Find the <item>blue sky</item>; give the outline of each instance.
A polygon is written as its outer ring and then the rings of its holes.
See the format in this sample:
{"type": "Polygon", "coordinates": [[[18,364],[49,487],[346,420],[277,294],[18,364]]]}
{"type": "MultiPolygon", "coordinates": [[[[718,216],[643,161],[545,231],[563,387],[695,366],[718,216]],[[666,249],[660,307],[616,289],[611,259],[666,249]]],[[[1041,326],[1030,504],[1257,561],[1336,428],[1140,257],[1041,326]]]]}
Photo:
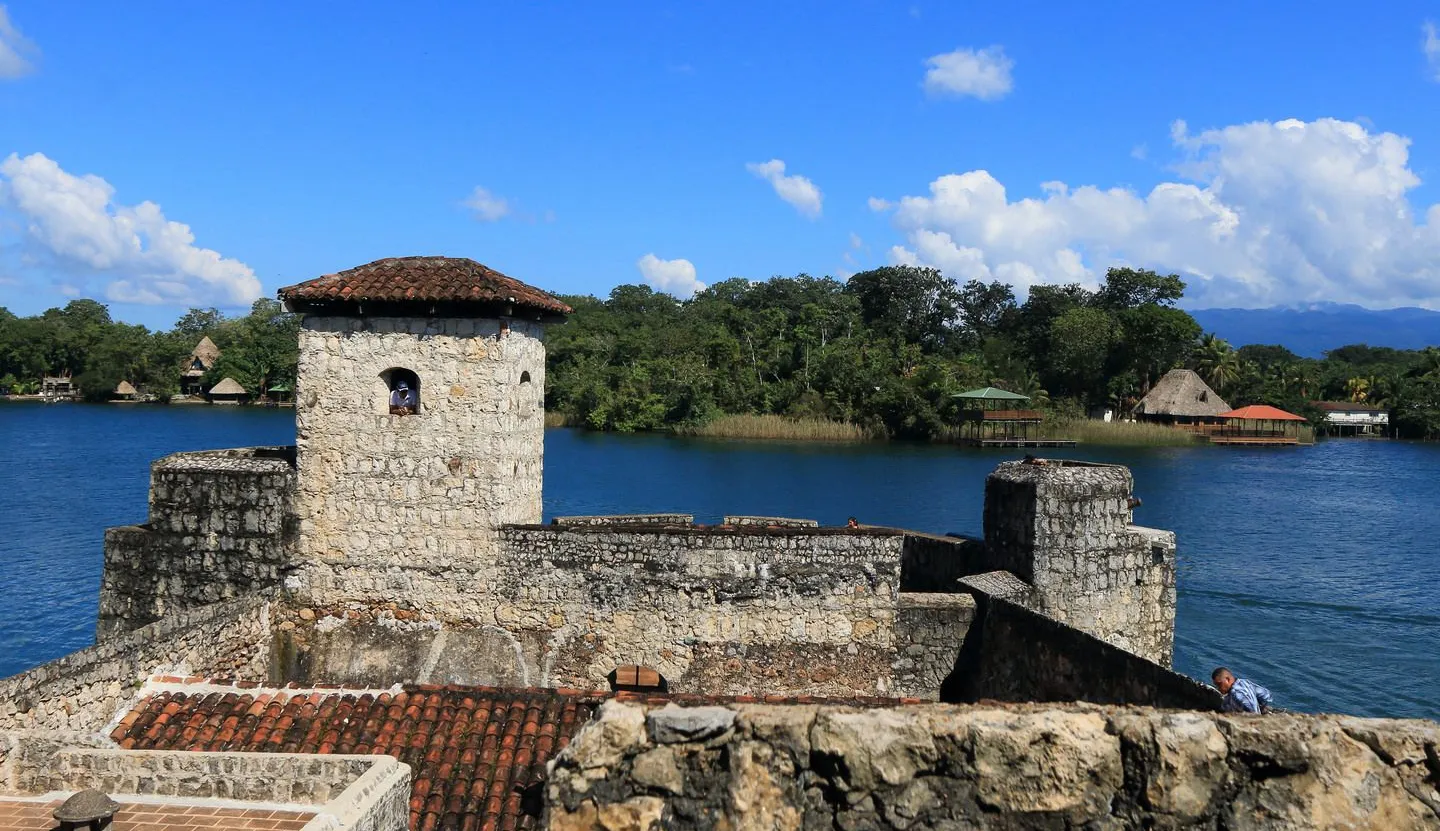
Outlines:
{"type": "Polygon", "coordinates": [[[935,265],[956,279],[1004,279],[1022,292],[1034,282],[1093,281],[1114,262],[1180,272],[1192,283],[1190,306],[1261,306],[1326,301],[1440,307],[1440,147],[1440,6],[1393,1],[1373,11],[1338,3],[1083,4],[995,3],[594,4],[352,3],[83,3],[64,0],[9,0],[0,19],[0,304],[27,315],[79,295],[104,299],[120,319],[167,326],[189,305],[236,306],[278,287],[387,256],[431,253],[470,257],[553,292],[605,294],[618,283],[646,281],[684,296],[703,282],[801,273],[840,275],[897,261],[935,265]]]}

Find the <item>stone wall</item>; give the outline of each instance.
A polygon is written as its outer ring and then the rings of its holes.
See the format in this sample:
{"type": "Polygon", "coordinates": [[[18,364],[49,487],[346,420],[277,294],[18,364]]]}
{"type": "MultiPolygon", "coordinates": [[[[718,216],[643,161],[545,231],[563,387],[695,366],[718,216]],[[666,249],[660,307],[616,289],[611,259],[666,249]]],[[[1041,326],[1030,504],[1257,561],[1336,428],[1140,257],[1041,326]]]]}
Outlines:
{"type": "Polygon", "coordinates": [[[957,581],[964,576],[989,570],[989,561],[986,556],[984,542],[973,538],[933,535],[897,529],[903,536],[902,559],[902,592],[935,592],[950,593],[958,591],[957,581]]]}
{"type": "Polygon", "coordinates": [[[963,581],[973,592],[978,605],[954,674],[942,693],[945,701],[972,701],[985,700],[1057,702],[1083,701],[1106,704],[1131,704],[1205,710],[1219,709],[1220,697],[1212,688],[1006,598],[985,592],[994,582],[992,574],[989,581],[963,581]]]}
{"type": "Polygon", "coordinates": [[[297,400],[298,483],[295,504],[300,523],[298,587],[317,603],[403,599],[423,606],[434,589],[451,596],[483,590],[484,579],[459,588],[452,584],[493,564],[499,524],[538,521],[541,517],[545,360],[540,323],[452,318],[305,317],[301,330],[297,400]],[[419,377],[420,412],[414,415],[388,415],[387,371],[409,369],[419,377]]]}
{"type": "Polygon", "coordinates": [[[1005,462],[987,477],[984,516],[987,570],[1007,570],[1036,587],[1042,610],[1053,617],[1168,667],[1172,661],[1176,599],[1174,533],[1132,526],[1130,502],[1133,481],[1128,468],[1043,459],[1043,463],[1005,462]]]}
{"type": "Polygon", "coordinates": [[[294,447],[259,447],[228,450],[176,453],[152,463],[147,524],[107,529],[97,635],[101,639],[151,623],[174,611],[208,605],[278,585],[290,565],[296,527],[292,504],[295,480],[294,447]]]}
{"type": "Polygon", "coordinates": [[[897,611],[893,695],[935,700],[940,698],[948,680],[953,673],[972,624],[976,606],[974,598],[965,594],[919,593],[901,592],[897,611]]]}
{"type": "Polygon", "coordinates": [[[268,676],[271,645],[270,603],[263,595],[250,597],[172,614],[163,619],[0,681],[0,730],[39,729],[91,732],[101,729],[116,712],[135,695],[144,679],[154,673],[217,676],[262,680],[268,676]]]}
{"type": "Polygon", "coordinates": [[[924,706],[874,710],[816,706],[646,707],[610,701],[554,762],[547,784],[545,818],[551,831],[596,831],[621,828],[712,829],[1179,829],[1440,829],[1440,726],[1433,722],[1290,716],[1241,716],[1085,706],[924,706]]]}
{"type": "Polygon", "coordinates": [[[381,755],[333,755],[229,752],[143,751],[49,746],[49,742],[11,735],[0,736],[1,794],[32,795],[94,788],[111,795],[135,795],[184,799],[220,799],[273,804],[314,806],[320,812],[305,828],[311,831],[407,831],[411,768],[392,757],[381,755]]]}
{"type": "Polygon", "coordinates": [[[939,686],[923,687],[946,660],[952,663],[972,609],[968,598],[915,606],[903,614],[899,587],[902,538],[894,533],[789,527],[579,526],[512,526],[502,529],[495,571],[466,573],[455,567],[436,582],[429,606],[416,610],[393,604],[363,608],[314,606],[285,622],[286,680],[355,683],[399,680],[438,683],[545,685],[603,689],[617,666],[637,664],[658,670],[672,691],[723,694],[908,695],[934,698],[939,686]]]}

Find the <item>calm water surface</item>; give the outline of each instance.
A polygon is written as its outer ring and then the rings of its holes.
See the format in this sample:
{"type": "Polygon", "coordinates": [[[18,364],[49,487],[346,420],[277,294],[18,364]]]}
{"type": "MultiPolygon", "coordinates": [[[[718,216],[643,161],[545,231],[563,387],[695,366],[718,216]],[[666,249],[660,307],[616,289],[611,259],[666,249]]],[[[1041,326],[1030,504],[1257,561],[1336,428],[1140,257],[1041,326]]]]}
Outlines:
{"type": "MultiPolygon", "coordinates": [[[[1309,449],[1172,448],[1151,450],[1079,449],[1066,456],[1130,465],[1143,501],[1136,522],[1177,531],[1181,543],[1176,669],[1203,679],[1214,664],[1225,663],[1269,686],[1286,707],[1376,715],[1440,716],[1440,446],[1392,442],[1330,441],[1309,449]]],[[[0,677],[91,644],[101,566],[103,528],[145,519],[149,462],[174,451],[294,442],[293,412],[207,407],[137,407],[0,403],[0,522],[0,677]]],[[[552,429],[546,436],[545,515],[684,510],[712,522],[725,513],[797,515],[839,525],[852,513],[864,522],[979,535],[984,476],[999,462],[1019,454],[897,444],[852,446],[726,442],[598,435],[552,429]]]]}

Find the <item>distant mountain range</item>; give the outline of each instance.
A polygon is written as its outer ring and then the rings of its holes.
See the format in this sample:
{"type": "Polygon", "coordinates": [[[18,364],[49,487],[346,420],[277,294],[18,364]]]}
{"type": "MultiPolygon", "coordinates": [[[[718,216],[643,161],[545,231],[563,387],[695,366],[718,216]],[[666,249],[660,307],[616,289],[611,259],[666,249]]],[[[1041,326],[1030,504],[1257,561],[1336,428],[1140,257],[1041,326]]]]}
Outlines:
{"type": "Polygon", "coordinates": [[[1440,312],[1413,307],[1373,310],[1354,305],[1322,303],[1298,307],[1276,307],[1261,309],[1212,309],[1188,310],[1207,332],[1213,332],[1236,347],[1252,344],[1279,344],[1304,357],[1321,358],[1326,350],[1357,343],[1401,349],[1420,349],[1431,345],[1440,346],[1440,312]]]}

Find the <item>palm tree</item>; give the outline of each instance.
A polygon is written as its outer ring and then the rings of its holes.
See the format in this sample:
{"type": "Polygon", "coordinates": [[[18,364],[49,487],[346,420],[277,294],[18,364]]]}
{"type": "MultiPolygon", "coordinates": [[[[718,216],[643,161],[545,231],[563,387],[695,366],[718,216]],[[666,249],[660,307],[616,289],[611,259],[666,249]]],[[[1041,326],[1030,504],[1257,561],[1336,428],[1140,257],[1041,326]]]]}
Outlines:
{"type": "Polygon", "coordinates": [[[1207,333],[1202,338],[1195,352],[1196,369],[1212,388],[1219,392],[1235,382],[1243,369],[1242,361],[1228,342],[1211,333],[1207,333]]]}
{"type": "Polygon", "coordinates": [[[1371,380],[1363,377],[1351,377],[1346,383],[1346,390],[1350,401],[1354,403],[1363,403],[1367,401],[1369,397],[1371,385],[1371,380]]]}

